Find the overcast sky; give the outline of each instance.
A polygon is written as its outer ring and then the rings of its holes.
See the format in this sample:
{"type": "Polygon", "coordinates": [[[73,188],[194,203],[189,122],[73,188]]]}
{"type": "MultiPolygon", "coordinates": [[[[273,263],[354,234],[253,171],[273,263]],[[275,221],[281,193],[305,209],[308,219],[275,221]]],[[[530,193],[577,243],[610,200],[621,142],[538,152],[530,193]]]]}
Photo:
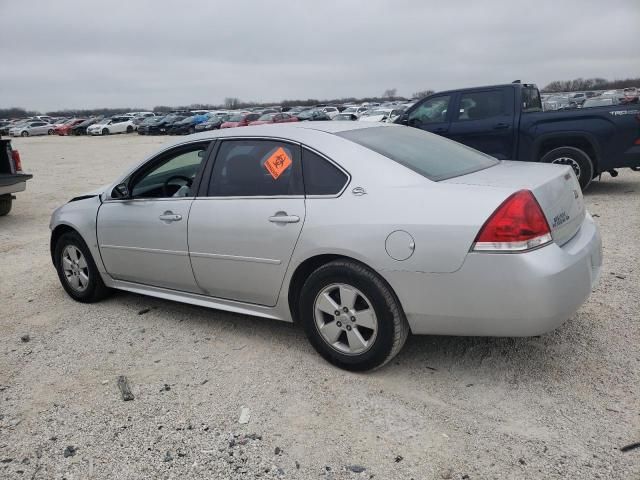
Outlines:
{"type": "Polygon", "coordinates": [[[577,1],[543,0],[424,1],[420,0],[294,0],[178,1],[154,0],[58,1],[0,0],[0,108],[17,106],[44,111],[61,108],[142,107],[222,102],[226,96],[244,100],[273,101],[295,98],[326,98],[379,95],[391,87],[406,96],[428,88],[437,90],[521,80],[543,86],[552,80],[599,76],[611,79],[640,75],[640,0],[577,1]]]}

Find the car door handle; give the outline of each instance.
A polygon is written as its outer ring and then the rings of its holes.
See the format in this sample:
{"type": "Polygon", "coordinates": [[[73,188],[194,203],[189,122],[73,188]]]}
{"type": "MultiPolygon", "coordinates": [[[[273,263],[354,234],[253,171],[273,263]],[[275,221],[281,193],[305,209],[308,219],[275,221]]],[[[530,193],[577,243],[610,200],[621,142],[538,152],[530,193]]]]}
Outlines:
{"type": "Polygon", "coordinates": [[[494,129],[505,129],[510,127],[510,125],[506,123],[499,123],[493,126],[494,129]]]}
{"type": "Polygon", "coordinates": [[[269,221],[273,223],[296,223],[300,221],[300,217],[295,215],[287,215],[286,212],[278,212],[274,215],[269,217],[269,221]]]}
{"type": "Polygon", "coordinates": [[[166,222],[173,222],[182,220],[182,216],[179,214],[174,214],[170,211],[166,211],[161,215],[159,217],[160,220],[166,222]]]}

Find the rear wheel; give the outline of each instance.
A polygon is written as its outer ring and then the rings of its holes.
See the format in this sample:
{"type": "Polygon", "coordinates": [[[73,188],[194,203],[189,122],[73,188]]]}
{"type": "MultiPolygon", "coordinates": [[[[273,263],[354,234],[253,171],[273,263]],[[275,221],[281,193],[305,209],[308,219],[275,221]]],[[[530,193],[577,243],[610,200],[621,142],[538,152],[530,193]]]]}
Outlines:
{"type": "Polygon", "coordinates": [[[49,134],[47,135],[52,135],[54,134],[54,130],[53,129],[49,129],[47,133],[49,134]]]}
{"type": "Polygon", "coordinates": [[[74,231],[62,234],[56,244],[54,251],[54,262],[61,283],[66,292],[75,300],[85,303],[92,303],[103,299],[111,292],[104,284],[88,248],[79,234],[74,231]]]}
{"type": "Polygon", "coordinates": [[[547,163],[560,164],[571,166],[578,180],[583,191],[587,189],[594,176],[594,168],[592,160],[584,151],[574,147],[561,147],[552,150],[547,153],[541,158],[541,162],[547,163]]]}
{"type": "Polygon", "coordinates": [[[341,368],[354,371],[363,371],[380,367],[392,359],[400,350],[404,344],[409,332],[409,327],[398,301],[388,285],[376,274],[366,267],[356,262],[347,260],[337,260],[322,266],[312,273],[303,285],[299,303],[300,320],[311,344],[327,361],[341,368]]]}
{"type": "Polygon", "coordinates": [[[4,216],[8,214],[11,210],[12,206],[12,197],[9,193],[9,195],[4,195],[0,196],[0,216],[4,216]]]}

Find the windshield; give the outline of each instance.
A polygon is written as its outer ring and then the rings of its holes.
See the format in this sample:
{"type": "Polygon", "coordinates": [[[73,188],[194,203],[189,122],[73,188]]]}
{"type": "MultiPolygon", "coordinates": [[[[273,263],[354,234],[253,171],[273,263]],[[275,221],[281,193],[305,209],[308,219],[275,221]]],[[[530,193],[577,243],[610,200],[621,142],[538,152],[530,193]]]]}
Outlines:
{"type": "Polygon", "coordinates": [[[275,114],[266,114],[261,116],[257,119],[260,121],[269,121],[273,119],[274,115],[275,114]]]}
{"type": "Polygon", "coordinates": [[[470,173],[493,166],[499,163],[496,159],[480,152],[455,142],[419,129],[396,126],[376,127],[350,130],[335,134],[343,137],[389,158],[433,181],[438,181],[470,173]]]}
{"type": "Polygon", "coordinates": [[[614,98],[602,98],[598,99],[589,99],[584,102],[583,107],[584,108],[600,106],[609,106],[614,104],[613,99],[614,98]]]}

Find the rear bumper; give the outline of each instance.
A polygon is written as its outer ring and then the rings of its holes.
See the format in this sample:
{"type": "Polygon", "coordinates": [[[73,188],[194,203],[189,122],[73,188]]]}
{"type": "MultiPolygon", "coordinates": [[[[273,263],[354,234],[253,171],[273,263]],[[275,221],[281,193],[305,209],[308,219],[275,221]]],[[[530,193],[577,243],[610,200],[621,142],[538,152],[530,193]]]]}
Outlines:
{"type": "Polygon", "coordinates": [[[4,195],[24,191],[26,188],[26,181],[31,179],[34,176],[30,174],[23,174],[19,173],[17,174],[0,174],[0,195],[4,195]]]}
{"type": "Polygon", "coordinates": [[[413,333],[473,336],[533,336],[552,330],[562,324],[585,302],[598,281],[602,263],[601,240],[598,229],[591,216],[587,215],[578,233],[565,245],[552,244],[530,252],[518,254],[469,253],[460,270],[449,274],[435,274],[393,271],[382,272],[398,295],[413,333]]]}

